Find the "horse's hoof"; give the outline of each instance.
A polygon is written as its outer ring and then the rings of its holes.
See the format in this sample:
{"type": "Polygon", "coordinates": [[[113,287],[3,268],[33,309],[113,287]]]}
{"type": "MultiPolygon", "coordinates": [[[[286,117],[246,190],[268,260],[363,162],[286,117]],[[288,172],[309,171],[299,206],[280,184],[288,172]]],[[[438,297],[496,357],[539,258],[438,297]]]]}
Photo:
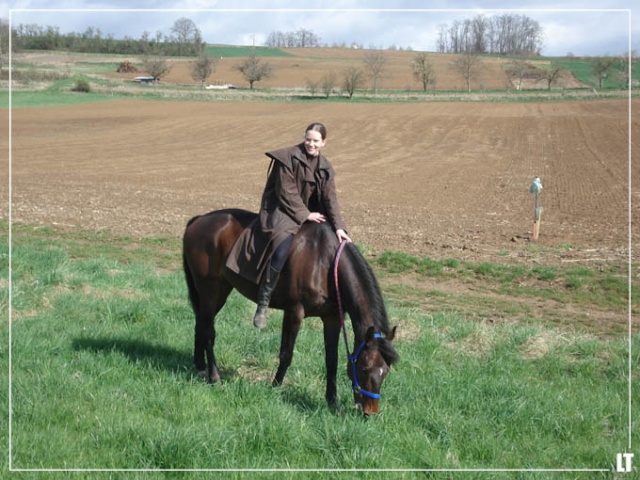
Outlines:
{"type": "Polygon", "coordinates": [[[221,381],[221,379],[218,373],[217,372],[214,374],[210,376],[206,370],[196,370],[196,374],[197,378],[204,380],[208,383],[212,384],[217,383],[221,381]]]}
{"type": "Polygon", "coordinates": [[[332,412],[338,416],[343,416],[345,412],[343,408],[341,407],[337,401],[330,401],[329,403],[328,401],[328,406],[331,412],[332,412]]]}

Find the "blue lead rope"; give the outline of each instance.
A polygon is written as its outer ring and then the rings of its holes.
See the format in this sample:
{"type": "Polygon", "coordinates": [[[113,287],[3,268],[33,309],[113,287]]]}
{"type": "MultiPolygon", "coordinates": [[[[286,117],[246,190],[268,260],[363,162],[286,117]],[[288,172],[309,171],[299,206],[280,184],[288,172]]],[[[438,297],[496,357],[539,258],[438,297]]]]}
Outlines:
{"type": "MultiPolygon", "coordinates": [[[[342,306],[338,278],[338,267],[341,255],[345,246],[348,242],[344,239],[340,245],[336,254],[334,265],[334,279],[336,290],[336,294],[338,305],[339,316],[347,355],[352,367],[352,390],[357,394],[361,394],[369,398],[376,399],[380,399],[381,395],[362,389],[359,384],[357,377],[357,361],[366,344],[365,340],[362,341],[352,356],[349,350],[347,335],[344,319],[344,312],[342,306]]],[[[373,338],[382,338],[381,333],[374,333],[373,338]]]]}

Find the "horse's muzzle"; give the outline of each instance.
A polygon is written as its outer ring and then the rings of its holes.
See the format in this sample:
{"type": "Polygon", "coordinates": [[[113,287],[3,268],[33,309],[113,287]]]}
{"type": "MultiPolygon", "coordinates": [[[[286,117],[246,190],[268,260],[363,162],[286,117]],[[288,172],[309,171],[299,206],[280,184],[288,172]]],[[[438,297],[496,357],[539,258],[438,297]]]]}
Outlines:
{"type": "Polygon", "coordinates": [[[356,408],[362,412],[366,416],[377,414],[379,411],[379,400],[375,399],[367,398],[361,395],[356,395],[356,408]]]}

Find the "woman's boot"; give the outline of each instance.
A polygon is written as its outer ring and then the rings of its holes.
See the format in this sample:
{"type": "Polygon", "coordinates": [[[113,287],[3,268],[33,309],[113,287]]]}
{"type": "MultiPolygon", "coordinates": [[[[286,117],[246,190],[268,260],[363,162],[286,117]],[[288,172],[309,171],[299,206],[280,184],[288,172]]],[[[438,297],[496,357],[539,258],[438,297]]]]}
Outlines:
{"type": "Polygon", "coordinates": [[[270,266],[263,275],[259,288],[257,302],[258,306],[253,319],[254,326],[259,329],[265,328],[266,324],[267,313],[272,293],[277,283],[280,273],[272,268],[270,266]]]}

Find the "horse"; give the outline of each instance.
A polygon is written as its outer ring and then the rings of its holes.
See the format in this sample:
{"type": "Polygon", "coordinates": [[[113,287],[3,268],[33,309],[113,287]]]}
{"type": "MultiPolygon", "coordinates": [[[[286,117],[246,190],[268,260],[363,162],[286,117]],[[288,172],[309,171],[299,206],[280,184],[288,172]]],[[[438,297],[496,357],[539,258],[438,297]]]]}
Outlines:
{"type": "MultiPolygon", "coordinates": [[[[378,413],[381,386],[392,364],[399,358],[392,344],[396,328],[390,329],[385,307],[378,283],[369,265],[354,244],[343,245],[337,274],[333,268],[335,257],[340,245],[337,237],[329,225],[308,222],[303,224],[295,237],[269,306],[284,311],[278,369],[272,383],[275,387],[281,385],[292,360],[295,342],[303,319],[307,317],[321,317],[323,325],[326,371],[326,400],[332,409],[338,410],[336,376],[338,361],[338,347],[341,327],[344,333],[345,347],[348,345],[341,306],[350,316],[354,339],[353,355],[349,355],[347,373],[352,382],[355,405],[366,415],[378,413]]],[[[194,364],[196,371],[210,383],[220,382],[214,351],[216,334],[215,317],[234,288],[247,298],[255,302],[258,294],[258,286],[225,268],[226,259],[236,239],[257,217],[256,213],[240,209],[224,209],[193,217],[187,224],[183,237],[183,266],[191,305],[195,315],[194,364]]]]}

